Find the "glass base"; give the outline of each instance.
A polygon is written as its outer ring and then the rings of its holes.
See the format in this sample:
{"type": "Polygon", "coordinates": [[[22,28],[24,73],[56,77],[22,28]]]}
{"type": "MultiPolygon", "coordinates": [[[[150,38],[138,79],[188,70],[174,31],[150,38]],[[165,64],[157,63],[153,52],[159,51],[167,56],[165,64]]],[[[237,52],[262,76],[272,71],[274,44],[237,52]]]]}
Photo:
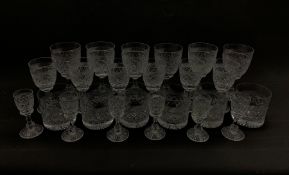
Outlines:
{"type": "Polygon", "coordinates": [[[79,140],[83,137],[84,133],[83,130],[73,125],[74,126],[71,126],[64,131],[63,132],[61,135],[61,139],[66,142],[74,142],[79,140]]]}
{"type": "Polygon", "coordinates": [[[242,130],[240,130],[238,126],[234,124],[229,125],[231,126],[226,126],[221,129],[221,132],[223,136],[229,140],[234,141],[242,141],[245,137],[245,135],[242,130]]]}
{"type": "Polygon", "coordinates": [[[24,139],[30,139],[34,138],[38,136],[42,133],[44,129],[42,125],[37,124],[33,122],[32,122],[31,126],[27,127],[29,126],[26,126],[22,129],[21,130],[19,133],[19,136],[24,139]]]}
{"type": "Polygon", "coordinates": [[[106,135],[109,141],[110,140],[112,142],[122,142],[128,139],[129,135],[129,131],[125,128],[119,124],[116,124],[113,128],[108,131],[106,135]]]}
{"type": "Polygon", "coordinates": [[[209,135],[201,126],[195,125],[194,127],[187,130],[187,136],[191,141],[198,142],[204,142],[208,141],[209,137],[209,135]]]}
{"type": "Polygon", "coordinates": [[[166,134],[165,129],[164,129],[157,123],[153,123],[153,124],[145,129],[144,132],[145,137],[149,139],[150,140],[162,140],[165,136],[166,134]]]}

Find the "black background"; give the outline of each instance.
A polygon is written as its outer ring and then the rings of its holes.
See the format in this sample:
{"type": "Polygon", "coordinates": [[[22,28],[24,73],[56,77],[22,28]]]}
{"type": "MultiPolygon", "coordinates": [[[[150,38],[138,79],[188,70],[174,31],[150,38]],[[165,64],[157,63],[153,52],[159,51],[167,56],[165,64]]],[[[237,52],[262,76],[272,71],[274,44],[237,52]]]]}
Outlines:
{"type": "MultiPolygon", "coordinates": [[[[137,171],[141,172],[150,171],[224,173],[289,173],[289,122],[288,118],[289,76],[288,68],[289,64],[289,6],[287,1],[239,0],[128,0],[97,0],[91,1],[81,0],[38,0],[12,1],[1,1],[0,11],[1,37],[1,116],[0,135],[2,139],[0,143],[0,171],[70,172],[121,171],[137,171]],[[132,130],[130,139],[126,143],[120,144],[113,144],[108,142],[105,137],[105,132],[90,132],[85,129],[86,137],[78,143],[72,144],[66,144],[61,141],[58,133],[45,131],[42,137],[32,141],[24,141],[18,138],[17,133],[24,123],[19,117],[11,99],[11,94],[14,89],[26,87],[35,88],[28,72],[27,61],[33,58],[41,56],[50,56],[49,45],[59,41],[76,41],[82,44],[85,56],[84,44],[88,42],[98,40],[112,41],[117,45],[116,49],[118,57],[120,52],[120,44],[129,41],[141,41],[152,45],[159,42],[176,42],[184,45],[184,56],[186,56],[186,47],[188,43],[200,41],[213,43],[219,46],[221,56],[222,47],[223,43],[238,42],[251,45],[255,48],[254,58],[248,71],[240,81],[252,81],[261,83],[273,90],[273,98],[266,125],[261,129],[254,131],[244,129],[247,135],[246,140],[240,143],[232,143],[222,138],[218,129],[209,131],[212,139],[206,144],[196,144],[187,140],[185,135],[186,129],[176,132],[168,131],[168,138],[158,143],[147,141],[142,134],[142,129],[132,130]]],[[[231,123],[228,116],[225,122],[231,123]]]]}

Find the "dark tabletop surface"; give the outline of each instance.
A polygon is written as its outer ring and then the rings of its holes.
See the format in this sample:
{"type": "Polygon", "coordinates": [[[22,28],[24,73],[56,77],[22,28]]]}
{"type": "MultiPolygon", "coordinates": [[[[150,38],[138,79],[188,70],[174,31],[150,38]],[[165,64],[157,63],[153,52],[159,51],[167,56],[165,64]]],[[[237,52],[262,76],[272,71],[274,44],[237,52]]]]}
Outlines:
{"type": "MultiPolygon", "coordinates": [[[[72,1],[68,6],[66,1],[44,1],[40,3],[31,0],[15,3],[9,2],[7,7],[0,11],[4,14],[3,26],[4,34],[2,40],[7,47],[2,50],[0,73],[0,87],[1,93],[0,104],[0,171],[31,172],[71,172],[75,173],[112,172],[169,172],[230,173],[279,173],[289,174],[289,68],[288,5],[277,3],[261,1],[232,1],[226,0],[218,1],[160,1],[142,1],[138,3],[126,0],[124,4],[119,1],[100,1],[99,4],[87,1],[72,1]],[[249,70],[238,82],[253,82],[263,84],[272,90],[273,95],[264,126],[258,129],[249,129],[243,128],[247,138],[241,142],[231,142],[222,137],[220,128],[207,130],[211,137],[207,143],[192,143],[186,136],[186,130],[194,125],[191,118],[186,128],[176,131],[168,131],[165,140],[155,142],[147,140],[142,133],[144,128],[136,129],[130,129],[130,136],[128,140],[122,143],[112,143],[107,140],[105,135],[107,130],[93,131],[84,128],[79,117],[77,123],[85,132],[83,139],[75,143],[64,143],[60,138],[61,132],[54,132],[45,130],[41,136],[32,140],[24,140],[19,137],[18,133],[25,123],[24,117],[20,116],[13,102],[12,92],[19,88],[32,88],[36,91],[28,71],[27,61],[34,57],[49,55],[49,45],[55,41],[74,40],[84,44],[90,41],[103,40],[108,40],[116,42],[119,55],[119,44],[128,41],[143,41],[151,45],[158,42],[167,41],[177,42],[186,46],[189,42],[204,41],[215,43],[221,48],[222,44],[229,42],[240,42],[252,45],[256,51],[249,70]],[[129,12],[137,14],[132,18],[129,12]]],[[[38,113],[34,112],[33,119],[40,123],[41,119],[38,113]]],[[[228,125],[231,121],[230,116],[226,114],[224,125],[228,125]]]]}

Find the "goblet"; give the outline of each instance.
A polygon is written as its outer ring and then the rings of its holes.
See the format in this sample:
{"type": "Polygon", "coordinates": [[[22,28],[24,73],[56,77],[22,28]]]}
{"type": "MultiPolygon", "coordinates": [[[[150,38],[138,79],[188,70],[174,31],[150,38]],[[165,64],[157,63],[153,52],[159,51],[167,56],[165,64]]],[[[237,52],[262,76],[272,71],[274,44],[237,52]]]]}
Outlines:
{"type": "Polygon", "coordinates": [[[205,142],[209,139],[209,135],[203,128],[201,124],[207,118],[208,114],[212,107],[211,102],[212,104],[212,97],[205,91],[201,89],[199,89],[195,91],[192,105],[192,109],[191,116],[193,120],[196,124],[194,127],[187,130],[187,137],[191,140],[195,142],[205,142]]]}
{"type": "Polygon", "coordinates": [[[225,69],[230,73],[237,79],[239,79],[245,74],[249,67],[252,59],[253,58],[254,50],[251,46],[242,44],[232,43],[230,44],[225,44],[223,47],[223,52],[222,57],[223,55],[223,61],[225,69]]]}
{"type": "Polygon", "coordinates": [[[24,139],[31,139],[36,137],[40,135],[43,131],[43,126],[40,125],[33,122],[31,118],[31,115],[34,111],[34,107],[33,109],[34,103],[33,89],[19,89],[15,91],[14,90],[13,96],[15,104],[20,113],[20,115],[22,115],[26,117],[26,125],[19,133],[20,137],[24,139]]]}
{"type": "Polygon", "coordinates": [[[94,73],[92,69],[90,68],[89,63],[88,63],[86,58],[81,58],[81,60],[76,63],[78,64],[72,65],[71,64],[70,73],[70,78],[73,84],[79,92],[86,92],[90,87],[93,81],[93,77],[94,73]]]}
{"type": "Polygon", "coordinates": [[[272,92],[267,88],[259,84],[251,83],[241,83],[236,86],[234,93],[231,96],[231,115],[233,119],[233,123],[229,126],[223,127],[221,131],[224,137],[230,140],[235,141],[240,141],[244,139],[245,135],[239,128],[236,124],[250,128],[258,128],[264,125],[267,110],[269,106],[272,95],[272,92]]]}
{"type": "Polygon", "coordinates": [[[124,94],[125,93],[120,94],[118,93],[114,93],[108,100],[108,104],[110,115],[115,119],[115,123],[114,127],[109,130],[106,135],[108,139],[112,142],[122,142],[129,138],[129,131],[120,124],[119,120],[124,114],[126,106],[126,98],[124,94]]]}
{"type": "Polygon", "coordinates": [[[111,64],[111,66],[109,68],[109,74],[108,79],[109,77],[109,82],[113,90],[114,91],[118,93],[124,92],[129,82],[129,76],[127,70],[125,66],[122,62],[118,61],[118,62],[111,64]]]}
{"type": "Polygon", "coordinates": [[[207,75],[212,69],[214,64],[216,61],[217,54],[218,50],[218,47],[212,44],[208,43],[200,42],[195,42],[197,43],[192,43],[188,45],[188,60],[191,65],[193,71],[203,75],[203,77],[207,75]]]}
{"type": "Polygon", "coordinates": [[[160,89],[164,79],[165,73],[165,66],[158,64],[152,57],[146,65],[144,69],[143,78],[144,83],[146,87],[146,89],[152,93],[156,92],[160,89]]]}
{"type": "Polygon", "coordinates": [[[74,64],[80,60],[81,56],[81,46],[79,43],[75,42],[57,42],[59,43],[55,43],[50,46],[51,57],[55,65],[57,70],[61,75],[63,77],[66,79],[70,79],[69,74],[70,76],[70,70],[71,64],[74,64]]]}
{"type": "Polygon", "coordinates": [[[153,140],[161,140],[165,137],[166,133],[164,129],[159,125],[157,120],[162,114],[164,109],[165,103],[165,98],[162,94],[158,93],[159,94],[155,93],[153,95],[152,93],[148,103],[150,116],[154,117],[153,118],[153,122],[152,125],[148,127],[144,130],[144,134],[148,139],[153,140]]]}
{"type": "Polygon", "coordinates": [[[56,81],[56,76],[57,74],[55,66],[53,63],[51,58],[47,57],[42,57],[40,58],[36,58],[29,61],[28,64],[32,78],[34,83],[41,91],[48,92],[53,89],[54,86],[56,81]]]}
{"type": "Polygon", "coordinates": [[[79,128],[74,125],[73,121],[76,117],[79,111],[79,98],[77,93],[74,93],[70,91],[65,91],[59,95],[59,102],[65,117],[69,119],[70,120],[70,124],[68,128],[66,130],[65,129],[61,135],[61,139],[66,142],[74,142],[79,140],[83,137],[84,133],[82,129],[79,128]]]}
{"type": "Polygon", "coordinates": [[[155,45],[154,46],[154,56],[157,63],[157,64],[162,65],[166,66],[165,67],[164,87],[168,87],[168,80],[177,72],[179,65],[181,62],[183,48],[181,45],[173,43],[160,43],[155,45]]]}
{"type": "Polygon", "coordinates": [[[124,65],[127,67],[128,73],[130,77],[131,77],[133,81],[133,85],[137,87],[137,79],[142,76],[144,67],[147,62],[149,58],[149,56],[150,46],[144,43],[136,42],[130,42],[123,44],[121,47],[121,52],[124,65]]]}
{"type": "Polygon", "coordinates": [[[101,91],[106,91],[107,88],[105,79],[108,75],[108,69],[110,65],[114,62],[115,54],[115,47],[114,43],[105,41],[97,41],[95,42],[91,42],[87,44],[86,45],[86,49],[87,57],[89,64],[93,70],[95,75],[100,78],[99,79],[99,85],[98,89],[101,91]]]}

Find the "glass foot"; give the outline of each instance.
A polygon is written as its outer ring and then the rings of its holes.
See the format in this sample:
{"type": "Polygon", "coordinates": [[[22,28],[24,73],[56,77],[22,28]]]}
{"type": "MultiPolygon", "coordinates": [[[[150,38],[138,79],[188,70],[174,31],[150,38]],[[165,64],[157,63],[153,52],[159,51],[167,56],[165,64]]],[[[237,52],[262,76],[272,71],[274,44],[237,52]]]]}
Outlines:
{"type": "Polygon", "coordinates": [[[194,127],[187,130],[187,137],[191,140],[195,142],[204,142],[208,141],[209,137],[209,134],[200,126],[195,125],[194,127]]]}
{"type": "Polygon", "coordinates": [[[153,123],[153,124],[145,129],[144,132],[145,137],[149,139],[150,140],[162,140],[165,136],[166,134],[165,129],[164,129],[157,123],[153,123]]]}
{"type": "Polygon", "coordinates": [[[129,131],[125,128],[119,124],[116,124],[113,128],[108,131],[106,135],[109,141],[110,140],[112,142],[122,142],[128,139],[129,135],[129,131]]]}
{"type": "Polygon", "coordinates": [[[245,137],[245,135],[243,131],[239,129],[239,127],[237,125],[233,124],[229,125],[231,126],[226,126],[221,129],[221,132],[224,137],[232,141],[242,141],[245,137]]]}
{"type": "Polygon", "coordinates": [[[61,139],[66,142],[74,142],[80,140],[83,136],[84,134],[83,130],[75,126],[71,126],[64,131],[63,132],[61,135],[61,139]]]}
{"type": "Polygon", "coordinates": [[[44,128],[43,127],[42,125],[37,124],[33,122],[29,127],[27,126],[26,126],[22,129],[21,130],[19,133],[19,136],[24,139],[30,139],[34,138],[38,136],[42,133],[44,128]]]}

